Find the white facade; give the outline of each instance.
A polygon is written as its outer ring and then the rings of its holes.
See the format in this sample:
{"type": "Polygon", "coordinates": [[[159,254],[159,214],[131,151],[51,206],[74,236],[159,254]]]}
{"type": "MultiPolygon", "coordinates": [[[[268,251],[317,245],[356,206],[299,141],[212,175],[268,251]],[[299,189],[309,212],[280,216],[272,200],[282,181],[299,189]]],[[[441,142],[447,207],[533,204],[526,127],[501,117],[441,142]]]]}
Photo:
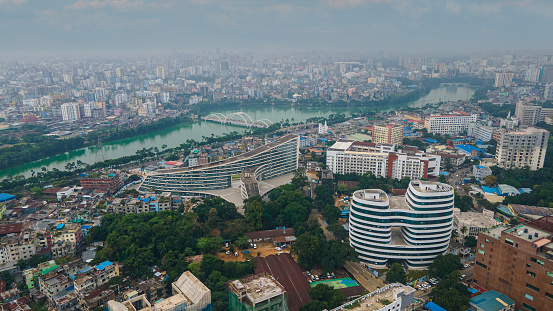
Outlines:
{"type": "Polygon", "coordinates": [[[78,120],[81,118],[80,107],[78,103],[67,103],[61,105],[62,119],[65,121],[69,121],[78,120]]]}
{"type": "Polygon", "coordinates": [[[399,179],[407,176],[413,179],[428,178],[428,176],[439,176],[441,157],[434,155],[427,155],[421,151],[414,154],[397,153],[393,145],[383,144],[368,144],[345,140],[340,140],[327,150],[327,155],[326,164],[331,171],[336,174],[347,174],[352,173],[361,175],[367,172],[371,172],[378,177],[388,177],[399,179]]]}
{"type": "Polygon", "coordinates": [[[477,122],[477,115],[475,114],[470,115],[465,113],[456,113],[458,114],[446,115],[435,115],[426,117],[425,122],[425,127],[430,133],[443,135],[448,134],[457,134],[468,130],[468,127],[471,122],[477,122]]]}
{"type": "Polygon", "coordinates": [[[92,112],[96,107],[96,103],[92,102],[93,103],[86,103],[83,105],[84,111],[84,117],[92,117],[92,112]]]}
{"type": "Polygon", "coordinates": [[[324,125],[320,123],[319,122],[318,129],[318,133],[321,134],[326,134],[328,132],[328,128],[326,120],[324,124],[324,125]]]}
{"type": "Polygon", "coordinates": [[[497,146],[495,158],[499,166],[507,169],[516,168],[522,168],[527,166],[532,170],[536,170],[543,167],[546,153],[549,136],[549,132],[543,129],[534,127],[530,127],[524,130],[513,132],[508,132],[501,128],[497,146]]]}
{"type": "Polygon", "coordinates": [[[481,125],[474,123],[470,123],[468,127],[467,134],[467,136],[473,137],[477,139],[484,141],[482,142],[487,142],[491,140],[493,138],[493,134],[495,129],[492,127],[481,125]]]}
{"type": "Polygon", "coordinates": [[[492,170],[488,167],[483,166],[479,165],[474,165],[473,168],[473,174],[477,181],[483,181],[486,176],[492,175],[492,170]]]}
{"type": "Polygon", "coordinates": [[[419,269],[428,267],[437,255],[445,253],[448,248],[453,224],[454,191],[452,186],[441,183],[417,181],[412,181],[404,198],[395,196],[390,197],[383,191],[379,189],[358,190],[353,194],[350,209],[350,244],[357,252],[360,260],[375,268],[385,267],[390,259],[404,261],[410,268],[419,269]]]}

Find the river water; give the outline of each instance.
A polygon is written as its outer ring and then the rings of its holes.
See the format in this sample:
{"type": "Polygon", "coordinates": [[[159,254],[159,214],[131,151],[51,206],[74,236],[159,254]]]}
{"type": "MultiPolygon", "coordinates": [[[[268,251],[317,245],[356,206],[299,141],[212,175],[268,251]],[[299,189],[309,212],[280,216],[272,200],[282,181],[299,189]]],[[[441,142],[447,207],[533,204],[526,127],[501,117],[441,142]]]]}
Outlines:
{"type": "MultiPolygon", "coordinates": [[[[168,148],[176,147],[188,139],[201,140],[203,136],[219,135],[233,131],[243,132],[245,127],[240,127],[210,122],[199,122],[192,124],[183,124],[161,130],[157,132],[142,135],[107,143],[103,146],[103,156],[98,156],[98,148],[94,146],[88,147],[13,167],[0,171],[0,178],[4,178],[10,175],[14,176],[19,175],[30,176],[32,171],[39,172],[43,166],[50,170],[54,168],[64,171],[66,163],[80,161],[91,164],[101,158],[112,159],[135,154],[137,150],[144,148],[157,147],[161,150],[162,145],[166,144],[168,148]]],[[[246,113],[254,120],[267,119],[273,122],[277,122],[288,119],[290,123],[303,122],[312,117],[322,117],[334,113],[344,113],[348,115],[356,111],[337,108],[321,108],[295,107],[279,108],[263,106],[257,109],[242,109],[241,111],[246,113]]],[[[442,87],[434,90],[409,106],[419,107],[440,101],[469,100],[475,90],[464,87],[442,87]]],[[[227,110],[225,111],[216,111],[227,115],[238,110],[227,110]]]]}

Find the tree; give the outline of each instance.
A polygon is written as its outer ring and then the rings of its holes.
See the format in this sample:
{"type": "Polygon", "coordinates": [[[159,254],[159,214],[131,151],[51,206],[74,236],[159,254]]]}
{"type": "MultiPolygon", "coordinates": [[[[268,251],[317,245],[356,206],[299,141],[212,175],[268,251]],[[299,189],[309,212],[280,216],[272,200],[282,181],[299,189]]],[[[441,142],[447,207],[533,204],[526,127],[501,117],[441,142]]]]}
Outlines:
{"type": "Polygon", "coordinates": [[[246,236],[241,236],[235,240],[235,245],[242,249],[248,249],[250,246],[249,238],[246,236]]]}
{"type": "Polygon", "coordinates": [[[329,240],[321,243],[320,252],[320,263],[323,268],[324,272],[331,272],[341,268],[345,265],[346,261],[358,261],[358,257],[355,251],[349,244],[344,242],[340,240],[329,240]]]}
{"type": "Polygon", "coordinates": [[[447,157],[444,160],[444,169],[449,172],[453,170],[453,164],[451,158],[447,157]]]}
{"type": "Polygon", "coordinates": [[[262,218],[264,213],[264,209],[262,204],[260,200],[262,199],[259,196],[259,200],[255,200],[247,203],[245,207],[245,217],[248,224],[256,230],[262,229],[263,225],[262,218]]]}
{"type": "Polygon", "coordinates": [[[223,243],[223,239],[220,237],[215,237],[205,238],[205,237],[199,239],[197,245],[198,248],[202,253],[207,254],[213,253],[217,251],[222,247],[223,243]]]}
{"type": "Polygon", "coordinates": [[[463,235],[464,236],[468,230],[466,226],[462,226],[460,230],[463,235]]]}
{"type": "Polygon", "coordinates": [[[31,188],[30,190],[33,195],[38,196],[42,194],[44,190],[44,188],[36,186],[36,187],[31,188]]]}
{"type": "MultiPolygon", "coordinates": [[[[318,301],[324,303],[325,309],[330,310],[335,308],[343,304],[346,298],[344,294],[338,290],[335,289],[327,285],[323,284],[319,284],[309,290],[309,295],[312,301],[318,301]]],[[[305,309],[308,310],[314,310],[312,309],[305,309]]],[[[323,304],[317,304],[321,306],[323,304]]]]}
{"type": "Polygon", "coordinates": [[[341,194],[346,193],[348,190],[347,185],[343,183],[339,183],[341,184],[338,184],[337,188],[337,192],[341,194]]]}
{"type": "Polygon", "coordinates": [[[307,185],[308,178],[307,178],[305,169],[300,168],[294,171],[294,175],[291,182],[296,188],[300,188],[300,189],[307,185]]]}
{"type": "Polygon", "coordinates": [[[458,281],[459,279],[459,272],[455,270],[444,276],[432,290],[429,295],[432,301],[448,311],[466,311],[470,300],[470,294],[466,286],[458,281]]]}
{"type": "Polygon", "coordinates": [[[440,254],[435,258],[433,262],[429,267],[429,271],[431,276],[442,278],[452,273],[453,271],[461,269],[463,266],[460,261],[460,258],[456,255],[452,254],[442,255],[440,254]]]}
{"type": "Polygon", "coordinates": [[[445,183],[447,183],[447,179],[446,179],[445,175],[439,175],[438,182],[445,183]]]}
{"type": "Polygon", "coordinates": [[[510,225],[515,226],[519,224],[518,218],[514,217],[510,219],[509,223],[510,225]]]}
{"type": "Polygon", "coordinates": [[[205,223],[208,229],[211,230],[217,227],[220,221],[220,216],[219,218],[218,212],[216,208],[211,208],[208,213],[208,217],[206,222],[205,223]]]}
{"type": "Polygon", "coordinates": [[[308,232],[298,237],[295,242],[292,246],[291,251],[292,254],[298,256],[298,261],[299,265],[308,270],[318,263],[320,258],[320,249],[319,238],[308,232]]]}
{"type": "Polygon", "coordinates": [[[406,280],[406,274],[404,268],[398,263],[393,263],[391,267],[386,273],[386,281],[389,283],[396,283],[396,282],[405,284],[406,280]]]}
{"type": "Polygon", "coordinates": [[[334,224],[327,226],[327,230],[331,232],[332,232],[333,236],[338,240],[344,240],[348,237],[348,233],[342,225],[338,223],[334,223],[334,224]]]}
{"type": "Polygon", "coordinates": [[[490,185],[495,185],[497,181],[497,177],[492,175],[489,175],[484,178],[484,180],[485,184],[490,185]]]}
{"type": "Polygon", "coordinates": [[[115,276],[111,278],[110,279],[106,284],[108,287],[112,285],[120,284],[123,280],[124,279],[120,276],[115,276]]]}
{"type": "Polygon", "coordinates": [[[334,205],[333,205],[328,204],[324,209],[323,208],[322,215],[327,222],[329,224],[333,224],[337,222],[341,214],[341,212],[339,208],[334,205]]]}
{"type": "Polygon", "coordinates": [[[468,236],[465,238],[464,245],[464,246],[469,247],[473,247],[477,245],[477,239],[473,236],[468,236]]]}

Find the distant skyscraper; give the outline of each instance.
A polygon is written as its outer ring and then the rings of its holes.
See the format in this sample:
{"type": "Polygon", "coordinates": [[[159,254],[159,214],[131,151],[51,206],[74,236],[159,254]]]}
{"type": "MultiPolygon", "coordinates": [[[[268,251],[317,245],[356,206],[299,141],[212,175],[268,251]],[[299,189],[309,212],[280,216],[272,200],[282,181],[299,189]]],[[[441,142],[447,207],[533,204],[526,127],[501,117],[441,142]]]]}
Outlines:
{"type": "Polygon", "coordinates": [[[540,81],[543,83],[549,83],[553,82],[553,66],[543,66],[541,70],[540,77],[540,81]]]}
{"type": "Polygon", "coordinates": [[[78,103],[68,103],[61,105],[61,107],[62,119],[65,121],[69,121],[78,120],[81,118],[80,107],[78,103]]]}
{"type": "Polygon", "coordinates": [[[549,132],[544,129],[534,127],[530,127],[524,130],[509,132],[504,129],[499,129],[499,137],[497,142],[497,146],[495,158],[499,166],[507,169],[528,167],[532,170],[536,170],[543,167],[546,154],[547,145],[549,137],[549,132]]]}
{"type": "Polygon", "coordinates": [[[546,85],[544,91],[544,99],[547,100],[553,100],[553,83],[550,83],[546,85]]]}
{"type": "Polygon", "coordinates": [[[526,70],[525,79],[526,81],[531,82],[539,82],[540,74],[540,68],[530,68],[526,70]]]}
{"type": "Polygon", "coordinates": [[[499,87],[510,86],[511,83],[514,76],[514,73],[512,72],[499,72],[501,73],[496,73],[495,82],[495,87],[499,87]]]}
{"type": "Polygon", "coordinates": [[[156,72],[156,76],[162,78],[160,79],[165,79],[165,70],[163,66],[159,66],[155,68],[156,72]]]}

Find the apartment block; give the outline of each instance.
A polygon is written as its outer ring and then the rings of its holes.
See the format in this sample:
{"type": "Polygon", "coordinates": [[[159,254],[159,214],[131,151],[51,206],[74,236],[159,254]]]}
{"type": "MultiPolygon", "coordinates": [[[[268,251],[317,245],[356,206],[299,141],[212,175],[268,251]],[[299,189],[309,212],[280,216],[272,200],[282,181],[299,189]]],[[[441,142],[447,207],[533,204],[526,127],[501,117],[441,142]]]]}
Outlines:
{"type": "Polygon", "coordinates": [[[546,153],[547,145],[550,133],[544,129],[533,127],[529,127],[525,129],[517,131],[507,131],[504,129],[499,129],[495,159],[498,162],[499,166],[507,169],[528,167],[532,170],[536,170],[543,167],[546,153]]]}
{"type": "Polygon", "coordinates": [[[266,274],[258,274],[233,281],[229,285],[229,310],[234,311],[251,310],[249,311],[264,310],[288,310],[288,298],[287,293],[282,285],[274,278],[266,274]]]}
{"type": "Polygon", "coordinates": [[[470,123],[468,127],[467,134],[467,136],[473,137],[478,140],[480,140],[484,142],[488,142],[489,141],[493,138],[493,134],[496,129],[496,128],[491,127],[474,123],[470,123]]]}
{"type": "Polygon", "coordinates": [[[443,135],[447,134],[454,135],[468,130],[468,127],[471,122],[477,122],[477,115],[457,111],[455,113],[447,115],[432,115],[425,118],[425,127],[430,133],[443,135]]]}
{"type": "Polygon", "coordinates": [[[403,144],[403,137],[404,127],[403,125],[394,123],[395,124],[374,125],[372,133],[372,142],[382,144],[392,144],[398,146],[403,144]]]}
{"type": "Polygon", "coordinates": [[[405,149],[400,152],[396,152],[393,145],[356,142],[349,140],[340,140],[327,150],[327,157],[326,164],[333,173],[342,174],[356,173],[360,175],[371,171],[376,177],[388,177],[399,179],[405,177],[409,177],[413,179],[427,178],[431,176],[439,177],[441,157],[436,155],[427,155],[417,150],[405,149]]]}
{"type": "Polygon", "coordinates": [[[473,279],[473,282],[486,289],[499,292],[509,297],[515,301],[515,310],[533,311],[542,310],[550,310],[553,305],[553,217],[546,216],[525,224],[508,229],[497,228],[488,232],[481,232],[478,237],[473,279]]]}

